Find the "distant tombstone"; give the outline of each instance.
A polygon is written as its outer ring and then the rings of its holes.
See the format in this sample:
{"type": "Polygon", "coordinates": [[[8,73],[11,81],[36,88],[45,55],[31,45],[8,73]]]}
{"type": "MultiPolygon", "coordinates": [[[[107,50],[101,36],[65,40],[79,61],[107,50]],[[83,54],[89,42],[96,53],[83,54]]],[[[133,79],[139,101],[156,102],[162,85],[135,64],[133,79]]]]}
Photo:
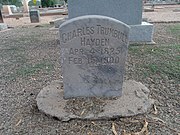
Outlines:
{"type": "Polygon", "coordinates": [[[40,15],[39,10],[31,10],[30,13],[30,17],[31,23],[39,23],[40,21],[40,15]]]}
{"type": "Polygon", "coordinates": [[[79,17],[69,20],[61,25],[59,29],[60,35],[61,56],[62,66],[62,71],[64,87],[64,98],[79,97],[113,97],[122,95],[122,90],[123,78],[125,70],[125,64],[127,53],[129,41],[129,27],[125,24],[115,19],[108,17],[96,15],[90,15],[86,16],[79,17]]]}
{"type": "Polygon", "coordinates": [[[3,19],[2,13],[0,8],[0,23],[2,23],[4,22],[3,19]]]}
{"type": "Polygon", "coordinates": [[[3,14],[12,15],[13,14],[11,10],[10,5],[3,5],[3,9],[1,10],[5,13],[3,14]]]}

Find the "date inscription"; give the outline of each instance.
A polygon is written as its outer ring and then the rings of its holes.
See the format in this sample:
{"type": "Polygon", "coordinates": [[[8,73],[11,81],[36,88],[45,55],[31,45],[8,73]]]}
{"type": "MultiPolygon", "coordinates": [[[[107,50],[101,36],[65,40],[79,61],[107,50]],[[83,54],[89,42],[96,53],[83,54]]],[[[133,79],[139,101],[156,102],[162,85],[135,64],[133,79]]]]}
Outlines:
{"type": "Polygon", "coordinates": [[[125,51],[123,48],[127,43],[128,37],[126,32],[121,29],[121,30],[116,29],[112,27],[103,26],[103,25],[98,24],[93,26],[79,27],[73,30],[62,33],[61,34],[61,40],[65,47],[66,45],[68,50],[67,52],[69,53],[66,53],[67,57],[67,63],[71,65],[71,64],[80,65],[87,64],[90,66],[106,65],[110,65],[117,64],[121,62],[121,54],[125,51]],[[72,43],[69,47],[68,44],[71,40],[75,41],[73,45],[72,43]]]}

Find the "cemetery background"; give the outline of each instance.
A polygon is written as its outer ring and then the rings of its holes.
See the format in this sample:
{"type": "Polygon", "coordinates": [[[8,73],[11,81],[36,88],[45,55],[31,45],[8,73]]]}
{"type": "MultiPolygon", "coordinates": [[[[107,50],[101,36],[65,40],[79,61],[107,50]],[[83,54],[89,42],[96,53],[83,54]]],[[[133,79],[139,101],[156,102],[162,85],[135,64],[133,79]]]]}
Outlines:
{"type": "MultiPolygon", "coordinates": [[[[141,115],[136,117],[123,118],[112,120],[88,121],[73,120],[69,122],[62,123],[54,118],[50,118],[39,112],[36,106],[35,99],[39,91],[53,80],[62,79],[61,74],[59,60],[60,55],[58,45],[59,43],[57,31],[48,31],[52,26],[46,24],[26,25],[22,24],[12,24],[15,25],[21,25],[9,31],[4,31],[0,32],[1,65],[0,67],[1,79],[0,83],[1,89],[0,102],[0,134],[4,135],[9,134],[90,134],[115,134],[115,130],[119,134],[124,130],[130,133],[138,132],[143,128],[145,118],[148,123],[148,129],[150,134],[177,134],[179,129],[178,122],[178,114],[179,98],[177,94],[179,86],[179,68],[178,57],[180,50],[179,46],[180,40],[179,33],[180,23],[159,24],[155,24],[155,30],[154,39],[157,45],[153,46],[130,46],[128,60],[126,67],[126,79],[134,79],[143,83],[151,90],[151,96],[155,101],[155,105],[150,114],[141,115]]],[[[80,115],[83,109],[87,110],[87,112],[92,111],[96,113],[100,110],[104,103],[99,99],[89,99],[88,102],[82,99],[77,100],[70,100],[66,109],[80,115]]],[[[6,21],[10,19],[5,19],[6,21]]]]}

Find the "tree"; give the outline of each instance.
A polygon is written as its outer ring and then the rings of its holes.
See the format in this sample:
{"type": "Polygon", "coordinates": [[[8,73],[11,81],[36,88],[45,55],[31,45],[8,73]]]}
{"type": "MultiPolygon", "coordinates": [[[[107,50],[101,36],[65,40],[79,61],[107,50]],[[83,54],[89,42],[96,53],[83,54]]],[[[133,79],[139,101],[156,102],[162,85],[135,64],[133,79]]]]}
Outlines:
{"type": "Polygon", "coordinates": [[[54,6],[54,1],[52,0],[43,0],[41,1],[42,7],[50,7],[54,6]]]}
{"type": "Polygon", "coordinates": [[[14,5],[18,7],[23,6],[22,1],[20,0],[0,0],[0,3],[3,5],[14,5]]]}
{"type": "Polygon", "coordinates": [[[28,6],[31,6],[29,7],[34,6],[40,6],[41,4],[41,2],[40,1],[36,1],[36,3],[32,2],[34,1],[32,0],[28,2],[28,6]]]}

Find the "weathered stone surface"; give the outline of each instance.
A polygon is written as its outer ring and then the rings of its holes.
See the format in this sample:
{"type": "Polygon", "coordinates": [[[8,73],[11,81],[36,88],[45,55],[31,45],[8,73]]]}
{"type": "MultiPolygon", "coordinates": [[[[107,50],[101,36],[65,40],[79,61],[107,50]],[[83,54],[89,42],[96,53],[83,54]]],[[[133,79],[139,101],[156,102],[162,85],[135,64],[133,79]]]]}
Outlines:
{"type": "Polygon", "coordinates": [[[114,18],[125,23],[129,25],[132,25],[141,24],[142,18],[142,1],[140,0],[68,0],[68,14],[70,19],[73,18],[80,16],[87,15],[102,15],[114,18]]]}
{"type": "Polygon", "coordinates": [[[142,22],[142,24],[140,25],[130,25],[131,29],[130,31],[130,35],[129,38],[130,42],[140,42],[153,43],[153,28],[154,30],[153,24],[151,24],[147,22],[142,22]]]}
{"type": "Polygon", "coordinates": [[[66,21],[66,18],[59,18],[55,20],[54,23],[55,28],[59,28],[60,25],[66,21]]]}
{"type": "Polygon", "coordinates": [[[7,29],[8,28],[7,24],[3,23],[0,23],[0,31],[3,30],[7,29]]]}
{"type": "Polygon", "coordinates": [[[3,9],[2,10],[4,14],[12,15],[12,11],[11,10],[10,5],[3,5],[3,9]]]}
{"type": "Polygon", "coordinates": [[[142,1],[140,0],[68,0],[68,14],[70,19],[73,18],[80,16],[87,15],[102,15],[114,18],[127,24],[131,26],[130,31],[130,37],[129,41],[130,41],[134,43],[147,43],[149,44],[154,43],[153,40],[152,36],[153,34],[153,25],[151,24],[146,24],[143,22],[142,21],[142,1]],[[145,35],[142,34],[144,33],[145,35]]]}
{"type": "Polygon", "coordinates": [[[0,8],[0,23],[2,23],[4,22],[3,19],[2,13],[0,8]]]}
{"type": "Polygon", "coordinates": [[[125,62],[128,48],[129,38],[129,27],[125,24],[115,19],[103,16],[89,15],[91,16],[84,16],[75,18],[67,21],[60,26],[60,42],[61,50],[62,68],[62,72],[64,84],[64,94],[65,98],[76,97],[105,97],[120,96],[122,92],[123,77],[125,69],[125,62]]]}
{"type": "Polygon", "coordinates": [[[125,81],[123,85],[123,93],[122,97],[117,98],[113,100],[102,99],[106,104],[103,109],[103,112],[99,112],[99,114],[91,114],[93,113],[83,116],[78,116],[74,114],[68,112],[64,109],[66,105],[68,100],[63,99],[63,83],[60,81],[55,81],[41,90],[36,99],[39,110],[50,116],[58,118],[59,120],[66,121],[76,118],[81,119],[89,119],[93,120],[100,119],[110,119],[115,117],[119,117],[132,116],[145,113],[150,109],[154,101],[148,97],[150,90],[142,84],[133,80],[128,80],[130,81],[125,81]]]}
{"type": "Polygon", "coordinates": [[[40,21],[40,15],[39,10],[32,10],[29,12],[30,16],[31,23],[39,23],[40,21]]]}

